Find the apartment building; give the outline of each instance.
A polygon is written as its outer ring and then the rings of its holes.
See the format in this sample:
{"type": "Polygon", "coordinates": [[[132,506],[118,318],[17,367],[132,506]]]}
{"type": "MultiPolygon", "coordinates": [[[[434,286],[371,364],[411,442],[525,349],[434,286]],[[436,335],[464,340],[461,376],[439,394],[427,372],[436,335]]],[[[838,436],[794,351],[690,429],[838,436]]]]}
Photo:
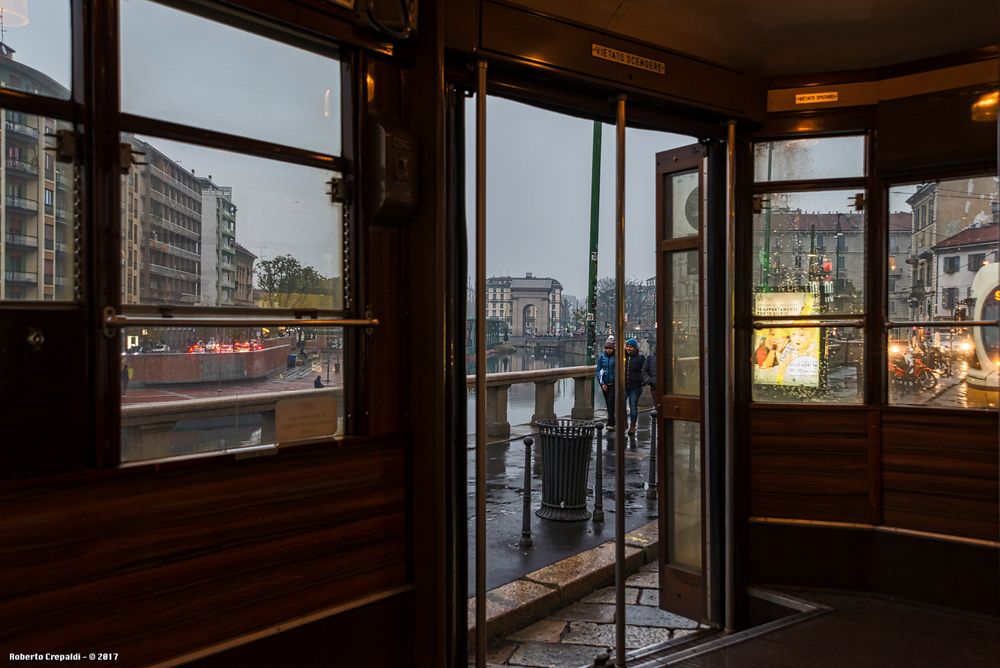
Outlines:
{"type": "MultiPolygon", "coordinates": [[[[2,229],[0,236],[0,263],[4,267],[0,285],[0,300],[67,301],[74,298],[73,169],[72,165],[58,162],[54,152],[46,150],[46,139],[52,145],[59,130],[70,128],[69,124],[42,116],[3,109],[3,125],[0,131],[4,159],[0,166],[0,188],[3,192],[2,229]]],[[[51,78],[15,60],[13,48],[0,41],[0,88],[68,99],[69,91],[51,78]]]]}
{"type": "Polygon", "coordinates": [[[237,207],[232,202],[232,188],[220,186],[214,183],[210,174],[207,178],[199,179],[201,186],[202,240],[201,247],[201,304],[211,306],[227,306],[236,305],[237,275],[236,220],[237,207]]]}
{"type": "Polygon", "coordinates": [[[255,306],[253,296],[254,272],[254,262],[258,257],[240,244],[236,243],[236,277],[235,300],[236,305],[241,306],[255,306]]]}

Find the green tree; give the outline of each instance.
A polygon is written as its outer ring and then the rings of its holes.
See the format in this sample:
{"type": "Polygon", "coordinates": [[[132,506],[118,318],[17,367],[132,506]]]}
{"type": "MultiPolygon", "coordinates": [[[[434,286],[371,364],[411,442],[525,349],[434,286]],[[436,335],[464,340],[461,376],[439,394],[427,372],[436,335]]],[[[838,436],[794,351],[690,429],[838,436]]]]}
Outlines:
{"type": "Polygon", "coordinates": [[[315,307],[318,296],[333,295],[333,280],[322,275],[310,266],[303,266],[298,259],[287,254],[268,260],[259,261],[256,268],[257,285],[262,295],[263,306],[282,308],[315,307]]]}

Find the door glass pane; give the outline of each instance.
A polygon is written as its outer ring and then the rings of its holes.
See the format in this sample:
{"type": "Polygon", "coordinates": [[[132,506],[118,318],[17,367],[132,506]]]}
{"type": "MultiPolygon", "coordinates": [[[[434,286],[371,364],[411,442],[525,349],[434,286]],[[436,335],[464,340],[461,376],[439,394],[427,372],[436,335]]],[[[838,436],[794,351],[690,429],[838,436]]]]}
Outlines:
{"type": "Polygon", "coordinates": [[[763,195],[763,211],[754,215],[753,255],[754,315],[793,315],[862,313],[864,306],[865,256],[865,213],[857,211],[852,204],[857,191],[852,190],[773,193],[763,195]],[[765,293],[790,293],[784,298],[769,294],[761,300],[760,296],[765,293]],[[798,304],[797,312],[792,311],[793,302],[798,304]]]}
{"type": "Polygon", "coordinates": [[[668,547],[667,562],[688,567],[700,572],[702,568],[701,428],[699,423],[695,422],[667,420],[666,424],[667,490],[668,497],[667,522],[669,538],[667,542],[668,547]]]}
{"type": "Polygon", "coordinates": [[[862,135],[848,137],[812,138],[757,143],[754,147],[754,180],[758,182],[836,178],[862,177],[865,173],[865,141],[862,135]]]}
{"type": "Polygon", "coordinates": [[[122,179],[121,241],[122,245],[122,301],[126,304],[168,304],[198,306],[232,306],[337,310],[343,308],[343,205],[331,203],[327,193],[333,172],[159,139],[122,135],[142,157],[122,179]]]}
{"type": "Polygon", "coordinates": [[[697,170],[665,175],[664,202],[665,214],[669,223],[667,227],[668,238],[680,238],[698,235],[700,228],[700,201],[699,174],[697,170]]]}
{"type": "Polygon", "coordinates": [[[11,90],[62,99],[70,99],[71,59],[70,3],[66,0],[48,0],[42,2],[22,0],[18,2],[0,2],[3,13],[3,33],[0,44],[0,87],[11,90]]]}
{"type": "Polygon", "coordinates": [[[997,262],[1000,214],[998,210],[998,178],[988,175],[892,187],[890,191],[890,222],[887,267],[887,303],[889,320],[896,321],[958,320],[969,319],[976,304],[973,285],[979,273],[997,262]]]}
{"type": "Polygon", "coordinates": [[[122,108],[125,112],[337,155],[341,150],[340,67],[339,61],[145,0],[124,0],[121,4],[122,108]]]}
{"type": "Polygon", "coordinates": [[[3,279],[0,285],[0,301],[71,301],[75,298],[74,165],[56,161],[52,152],[45,150],[45,135],[72,128],[69,123],[56,119],[7,110],[0,110],[4,120],[2,131],[5,158],[0,167],[0,178],[4,191],[2,226],[4,234],[0,238],[0,255],[3,259],[3,279]]]}
{"type": "Polygon", "coordinates": [[[135,461],[193,455],[260,446],[328,439],[343,432],[344,408],[343,328],[269,328],[265,327],[221,328],[125,328],[121,338],[122,461],[135,461]]]}
{"type": "Polygon", "coordinates": [[[667,394],[700,396],[700,287],[699,259],[697,251],[670,252],[667,266],[670,276],[668,292],[668,309],[671,325],[668,330],[670,337],[667,348],[671,356],[667,376],[667,394]]]}
{"type": "Polygon", "coordinates": [[[754,336],[751,342],[752,392],[754,401],[801,403],[818,402],[855,404],[862,402],[864,345],[861,328],[852,327],[810,327],[804,322],[802,326],[767,327],[754,330],[754,336]]]}

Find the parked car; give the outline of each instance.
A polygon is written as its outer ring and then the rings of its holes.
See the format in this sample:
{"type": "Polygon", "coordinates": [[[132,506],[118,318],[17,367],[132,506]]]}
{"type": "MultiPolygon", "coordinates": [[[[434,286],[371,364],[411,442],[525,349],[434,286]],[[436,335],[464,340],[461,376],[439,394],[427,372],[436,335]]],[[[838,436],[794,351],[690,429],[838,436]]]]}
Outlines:
{"type": "Polygon", "coordinates": [[[166,353],[171,352],[170,347],[163,343],[159,343],[150,347],[149,352],[152,353],[166,353]]]}

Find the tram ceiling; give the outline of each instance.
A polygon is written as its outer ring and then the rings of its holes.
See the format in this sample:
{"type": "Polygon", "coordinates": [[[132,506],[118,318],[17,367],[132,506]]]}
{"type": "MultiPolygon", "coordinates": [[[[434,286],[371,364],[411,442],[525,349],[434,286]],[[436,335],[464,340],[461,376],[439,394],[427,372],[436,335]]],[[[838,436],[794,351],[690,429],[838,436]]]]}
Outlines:
{"type": "Polygon", "coordinates": [[[959,6],[944,5],[938,0],[841,0],[836,3],[796,0],[579,0],[570,4],[562,0],[516,0],[518,5],[693,56],[745,73],[766,76],[791,75],[877,68],[997,45],[996,25],[1000,25],[1000,4],[994,0],[967,0],[959,6]]]}

